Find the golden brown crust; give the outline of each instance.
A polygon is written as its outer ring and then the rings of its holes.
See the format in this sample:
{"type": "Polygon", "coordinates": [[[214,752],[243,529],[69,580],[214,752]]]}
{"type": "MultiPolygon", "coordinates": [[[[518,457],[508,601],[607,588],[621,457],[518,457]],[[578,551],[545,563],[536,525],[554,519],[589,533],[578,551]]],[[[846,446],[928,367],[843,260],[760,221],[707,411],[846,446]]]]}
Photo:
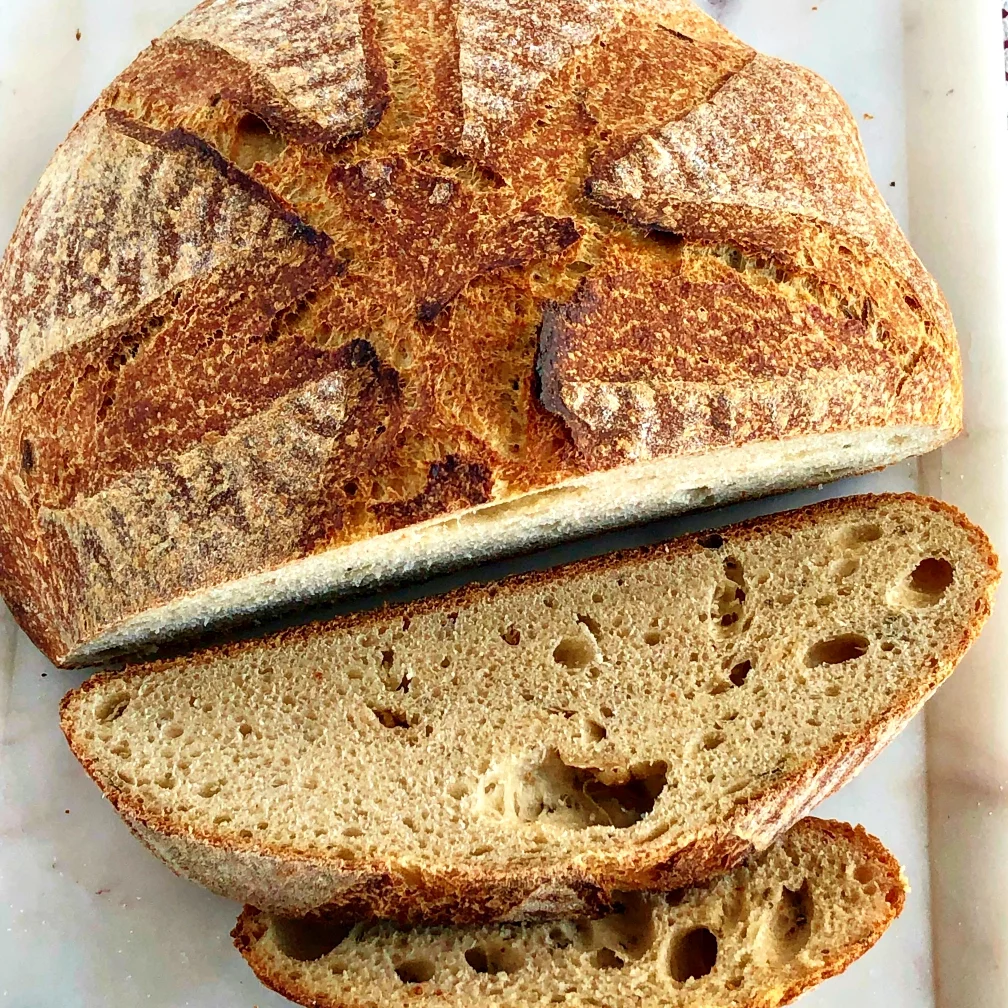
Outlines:
{"type": "MultiPolygon", "coordinates": [[[[124,570],[106,548],[94,554],[101,533],[92,526],[81,539],[68,538],[59,515],[135,471],[162,464],[200,438],[207,442],[291,392],[338,369],[341,355],[288,339],[277,344],[273,326],[302,298],[339,275],[344,265],[331,254],[331,240],[302,221],[286,204],[186,130],[156,131],[112,110],[93,113],[65,143],[21,222],[32,229],[32,243],[13,244],[3,264],[0,293],[4,309],[6,396],[0,493],[5,514],[1,544],[3,590],[25,628],[47,653],[58,655],[110,617],[119,618],[127,595],[102,582],[101,570],[132,580],[141,557],[129,556],[124,570]],[[65,177],[80,158],[90,167],[74,177],[72,193],[64,193],[65,177]],[[62,272],[43,270],[46,255],[65,263],[62,272]],[[278,367],[273,377],[262,378],[266,355],[278,367]],[[51,572],[52,582],[32,575],[38,565],[51,572]],[[86,326],[80,322],[80,304],[92,306],[86,326]],[[118,186],[116,202],[108,204],[107,187],[118,186]],[[178,398],[179,384],[185,384],[192,398],[178,398]],[[54,200],[69,201],[57,214],[54,200]]],[[[134,515],[127,508],[119,518],[128,525],[134,515]]],[[[165,579],[160,592],[177,590],[165,579]]]]}
{"type": "Polygon", "coordinates": [[[943,298],[905,239],[871,178],[852,113],[834,89],[810,70],[758,54],[703,104],[638,140],[624,156],[605,155],[597,160],[588,183],[591,196],[644,224],[687,236],[729,242],[782,259],[792,267],[811,269],[827,283],[840,284],[852,273],[843,263],[857,254],[850,244],[860,246],[864,282],[883,281],[885,264],[899,273],[908,293],[917,296],[923,316],[940,328],[951,329],[952,322],[943,298]],[[810,225],[824,228],[830,241],[816,242],[810,225]]]}
{"type": "MultiPolygon", "coordinates": [[[[830,956],[819,966],[781,992],[775,991],[774,1003],[782,1005],[790,1003],[825,980],[842,973],[876,944],[891,924],[904,910],[908,887],[899,863],[880,841],[861,827],[837,821],[807,817],[792,825],[789,835],[818,834],[825,845],[841,840],[859,852],[862,858],[880,869],[878,876],[884,885],[887,914],[862,938],[841,949],[833,949],[830,956]]],[[[269,915],[248,904],[243,909],[231,934],[235,947],[264,985],[296,1003],[315,1008],[360,1008],[359,1003],[334,1000],[305,982],[299,983],[276,968],[269,955],[261,953],[258,947],[269,927],[269,915]]],[[[763,1008],[766,1002],[761,997],[746,1003],[745,1008],[763,1008]]]]}
{"type": "Polygon", "coordinates": [[[956,433],[961,427],[961,377],[956,359],[947,351],[955,336],[950,313],[938,287],[913,252],[871,179],[853,116],[835,90],[808,70],[758,54],[702,105],[637,139],[626,152],[609,152],[597,159],[587,184],[590,197],[635,222],[686,239],[730,246],[724,263],[690,271],[679,264],[680,280],[673,290],[657,288],[645,270],[643,284],[628,284],[623,270],[588,285],[573,302],[546,316],[540,365],[551,406],[571,424],[577,445],[594,457],[645,457],[653,452],[692,450],[675,437],[680,426],[690,430],[694,445],[787,435],[790,429],[803,431],[900,422],[932,424],[956,433]],[[644,371],[637,365],[656,343],[673,346],[673,367],[644,371]],[[688,337],[699,329],[706,333],[700,348],[688,337]],[[622,301],[624,290],[641,303],[622,301]]]}
{"type": "MultiPolygon", "coordinates": [[[[75,754],[138,835],[170,866],[216,891],[289,915],[334,912],[350,906],[358,916],[369,914],[407,922],[453,920],[460,923],[513,919],[518,908],[564,907],[566,913],[590,913],[606,903],[608,891],[630,888],[673,889],[725,872],[755,849],[762,849],[872,760],[912,717],[956,665],[986,622],[999,576],[998,561],[985,534],[950,505],[912,495],[881,495],[828,501],[788,513],[760,518],[723,530],[734,541],[807,527],[829,517],[902,503],[946,514],[965,532],[986,571],[970,622],[931,659],[915,686],[893,704],[887,714],[867,725],[857,739],[838,739],[814,761],[767,783],[767,789],[685,844],[676,836],[615,857],[586,858],[562,873],[553,868],[493,872],[469,863],[446,875],[422,872],[387,863],[350,865],[321,855],[301,855],[250,840],[244,844],[184,829],[164,816],[152,817],[139,802],[104,779],[75,718],[90,692],[114,681],[133,677],[169,675],[188,658],[130,667],[119,673],[99,674],[65,697],[61,706],[63,729],[75,754]]],[[[263,640],[234,643],[207,651],[207,658],[234,657],[248,651],[286,647],[326,631],[354,629],[363,632],[373,625],[433,612],[453,612],[486,597],[553,583],[575,574],[600,573],[645,562],[657,553],[679,555],[700,548],[701,534],[641,549],[590,559],[548,571],[520,575],[490,586],[472,585],[445,595],[287,630],[263,640]]]]}
{"type": "Polygon", "coordinates": [[[687,455],[760,441],[878,425],[906,426],[950,424],[941,395],[927,401],[920,389],[951,390],[959,379],[944,355],[917,348],[910,364],[873,315],[868,301],[852,301],[821,290],[813,301],[806,277],[741,257],[669,253],[665,261],[641,254],[639,248],[613,248],[606,260],[584,279],[569,303],[547,307],[540,333],[538,368],[544,405],[564,419],[578,448],[595,466],[616,465],[667,455],[687,455]]]}
{"type": "Polygon", "coordinates": [[[375,17],[370,0],[301,0],[294,9],[271,0],[253,0],[238,5],[227,0],[205,0],[163,36],[161,44],[150,49],[128,76],[126,83],[160,92],[163,78],[173,76],[186,89],[188,101],[200,104],[223,97],[249,110],[275,128],[306,142],[339,143],[367,132],[378,123],[389,99],[385,62],[377,43],[375,17]],[[192,74],[196,62],[205,68],[199,76],[192,74]]]}
{"type": "Polygon", "coordinates": [[[615,25],[617,8],[604,0],[563,0],[554,4],[543,4],[533,0],[458,0],[456,7],[456,31],[459,47],[459,66],[463,119],[460,148],[467,153],[486,156],[501,139],[517,127],[537,90],[601,34],[615,25]]]}
{"type": "Polygon", "coordinates": [[[28,206],[0,270],[0,362],[8,398],[0,436],[0,507],[14,515],[0,541],[3,593],[32,638],[58,663],[165,602],[224,589],[233,581],[485,502],[509,500],[628,462],[840,430],[858,433],[907,423],[932,432],[935,446],[960,428],[961,386],[954,332],[940,293],[911,252],[870,180],[854,124],[831,89],[805,71],[759,57],[686,0],[382,0],[252,0],[243,4],[207,0],[143,54],[107,89],[58,152],[28,206]],[[392,419],[362,454],[317,444],[289,476],[301,496],[273,550],[260,549],[275,513],[247,511],[239,529],[228,496],[199,505],[209,526],[231,529],[237,546],[217,563],[179,555],[205,541],[197,529],[164,568],[137,537],[108,551],[112,518],[102,494],[116,485],[126,525],[152,500],[167,524],[188,522],[188,505],[153,473],[213,455],[214,443],[278,421],[288,397],[339,369],[337,350],[365,340],[400,387],[392,419]],[[711,172],[699,179],[674,160],[677,150],[692,149],[711,172]],[[432,474],[452,471],[453,490],[427,486],[432,474]],[[139,570],[147,591],[125,591],[139,570]],[[95,564],[83,540],[104,545],[95,564]]]}

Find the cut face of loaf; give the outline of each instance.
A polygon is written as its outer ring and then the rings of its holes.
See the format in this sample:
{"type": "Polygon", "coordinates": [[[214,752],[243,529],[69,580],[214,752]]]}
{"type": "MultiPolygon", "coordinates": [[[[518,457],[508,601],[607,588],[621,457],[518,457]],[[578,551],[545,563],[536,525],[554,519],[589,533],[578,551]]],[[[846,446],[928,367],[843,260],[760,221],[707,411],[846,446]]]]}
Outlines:
{"type": "Polygon", "coordinates": [[[61,723],[74,752],[138,836],[174,869],[220,893],[280,914],[301,915],[319,909],[408,921],[516,920],[591,912],[606,904],[608,890],[671,888],[713,876],[765,846],[876,754],[952,670],[986,619],[999,573],[986,536],[946,504],[908,495],[843,499],[701,535],[366,614],[91,679],[64,699],[61,723]]]}
{"type": "Polygon", "coordinates": [[[961,429],[961,367],[953,322],[940,290],[916,257],[872,180],[853,116],[839,95],[814,73],[754,51],[684,0],[204,0],[108,86],[51,160],[0,263],[0,589],[16,619],[55,663],[84,666],[170,638],[636,521],[862,473],[938,447],[961,429]]]}
{"type": "Polygon", "coordinates": [[[401,929],[389,924],[343,926],[274,918],[249,906],[242,914],[233,933],[235,943],[260,980],[283,995],[312,1008],[347,1008],[415,1006],[512,1008],[559,1003],[577,1008],[617,1005],[624,1008],[764,1008],[784,1004],[848,966],[870,948],[902,910],[907,888],[898,864],[886,849],[860,828],[807,818],[771,847],[713,883],[666,894],[624,893],[615,912],[599,920],[465,928],[449,926],[401,929]]]}

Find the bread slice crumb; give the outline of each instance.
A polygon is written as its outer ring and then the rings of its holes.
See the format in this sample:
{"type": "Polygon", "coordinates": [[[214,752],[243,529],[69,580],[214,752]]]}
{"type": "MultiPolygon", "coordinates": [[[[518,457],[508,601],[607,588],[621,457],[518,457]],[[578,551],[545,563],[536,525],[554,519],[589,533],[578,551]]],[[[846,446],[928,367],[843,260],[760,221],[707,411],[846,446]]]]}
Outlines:
{"type": "Polygon", "coordinates": [[[950,506],[908,495],[853,498],[459,592],[93,678],[65,699],[61,721],[73,750],[141,839],[176,871],[218,892],[273,912],[295,916],[321,909],[406,921],[475,923],[597,912],[613,890],[679,887],[718,874],[767,844],[880,752],[954,667],[986,619],[999,572],[987,538],[950,506]]]}

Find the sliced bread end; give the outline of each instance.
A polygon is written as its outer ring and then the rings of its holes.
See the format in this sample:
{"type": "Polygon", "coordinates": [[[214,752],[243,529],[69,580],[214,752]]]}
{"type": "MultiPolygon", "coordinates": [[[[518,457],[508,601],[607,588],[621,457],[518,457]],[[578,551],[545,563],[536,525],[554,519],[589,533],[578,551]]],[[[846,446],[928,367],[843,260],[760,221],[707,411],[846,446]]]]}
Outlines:
{"type": "Polygon", "coordinates": [[[561,921],[468,928],[454,926],[405,929],[389,924],[333,923],[277,918],[246,906],[232,934],[237,948],[263,983],[299,1004],[321,1008],[424,1006],[508,1008],[539,1005],[704,1008],[753,1008],[785,1004],[822,981],[843,971],[874,944],[903,909],[908,887],[898,863],[880,842],[859,827],[807,818],[776,843],[715,882],[665,894],[627,893],[618,911],[596,921],[561,921]]]}

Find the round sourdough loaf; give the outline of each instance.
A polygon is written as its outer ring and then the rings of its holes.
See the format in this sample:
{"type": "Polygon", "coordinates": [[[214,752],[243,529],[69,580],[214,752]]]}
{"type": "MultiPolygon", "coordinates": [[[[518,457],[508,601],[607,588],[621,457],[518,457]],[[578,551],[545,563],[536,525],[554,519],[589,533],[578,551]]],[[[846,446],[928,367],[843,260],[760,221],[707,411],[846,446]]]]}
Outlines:
{"type": "Polygon", "coordinates": [[[755,53],[684,0],[207,0],[147,49],[100,97],[58,150],[28,204],[1,266],[0,586],[17,619],[54,662],[75,665],[207,625],[631,521],[871,469],[942,444],[961,427],[960,367],[950,312],[872,183],[853,117],[838,95],[812,72],[755,53]]]}

